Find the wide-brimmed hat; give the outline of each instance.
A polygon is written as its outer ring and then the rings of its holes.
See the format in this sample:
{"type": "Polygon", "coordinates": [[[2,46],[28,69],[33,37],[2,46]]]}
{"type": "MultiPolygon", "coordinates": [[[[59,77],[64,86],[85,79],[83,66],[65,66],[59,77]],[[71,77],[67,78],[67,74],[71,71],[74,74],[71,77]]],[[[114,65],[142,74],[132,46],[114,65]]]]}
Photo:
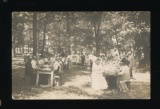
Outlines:
{"type": "Polygon", "coordinates": [[[129,62],[126,58],[122,58],[121,63],[125,64],[126,66],[127,64],[128,66],[129,62]]]}

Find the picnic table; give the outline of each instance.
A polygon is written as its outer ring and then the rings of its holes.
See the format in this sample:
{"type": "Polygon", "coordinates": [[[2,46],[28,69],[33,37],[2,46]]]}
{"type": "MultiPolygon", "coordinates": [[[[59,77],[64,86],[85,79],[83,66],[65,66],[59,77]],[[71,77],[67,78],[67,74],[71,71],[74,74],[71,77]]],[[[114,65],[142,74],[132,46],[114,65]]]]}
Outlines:
{"type": "MultiPolygon", "coordinates": [[[[36,82],[36,86],[38,86],[39,82],[39,78],[40,74],[46,75],[50,75],[51,77],[51,81],[50,82],[51,88],[53,86],[54,76],[53,77],[54,73],[54,71],[49,65],[45,65],[40,67],[39,68],[37,72],[36,82]]],[[[49,85],[49,80],[48,83],[49,85]]]]}
{"type": "Polygon", "coordinates": [[[116,66],[111,66],[110,65],[106,66],[106,68],[104,70],[104,76],[108,84],[109,88],[111,88],[118,89],[119,87],[118,88],[119,84],[119,77],[118,73],[119,71],[116,66]]]}
{"type": "MultiPolygon", "coordinates": [[[[108,69],[104,71],[104,75],[109,87],[112,88],[120,90],[119,88],[120,82],[119,83],[120,79],[120,77],[123,75],[118,75],[118,74],[120,71],[121,70],[117,67],[113,66],[112,68],[110,67],[106,68],[108,69]]],[[[128,81],[126,82],[128,89],[129,87],[129,91],[131,86],[130,85],[130,81],[128,81]]]]}

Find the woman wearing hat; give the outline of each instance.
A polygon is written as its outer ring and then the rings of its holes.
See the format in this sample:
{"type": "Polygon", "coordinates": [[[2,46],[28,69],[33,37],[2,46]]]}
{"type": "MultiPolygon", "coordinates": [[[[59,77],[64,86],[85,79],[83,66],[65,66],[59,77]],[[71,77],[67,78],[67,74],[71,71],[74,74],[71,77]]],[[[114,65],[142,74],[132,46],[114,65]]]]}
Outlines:
{"type": "Polygon", "coordinates": [[[103,89],[107,89],[108,87],[108,85],[103,75],[103,71],[104,73],[103,68],[101,62],[101,60],[99,59],[95,59],[97,60],[93,63],[92,70],[91,78],[92,80],[92,88],[98,90],[103,89]]]}
{"type": "Polygon", "coordinates": [[[127,86],[127,83],[130,79],[129,66],[128,68],[129,62],[126,58],[123,58],[121,61],[121,66],[122,64],[121,68],[121,72],[118,73],[119,76],[120,74],[119,78],[119,82],[120,84],[119,83],[120,91],[124,92],[128,92],[129,90],[127,86]]]}

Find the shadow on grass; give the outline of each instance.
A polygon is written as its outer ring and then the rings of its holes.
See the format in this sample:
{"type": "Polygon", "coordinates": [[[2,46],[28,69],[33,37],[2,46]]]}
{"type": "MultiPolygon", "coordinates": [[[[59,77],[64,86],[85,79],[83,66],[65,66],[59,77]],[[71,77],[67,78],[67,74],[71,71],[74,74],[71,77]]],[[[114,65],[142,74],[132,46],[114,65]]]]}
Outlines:
{"type": "MultiPolygon", "coordinates": [[[[93,95],[85,91],[83,89],[75,86],[68,86],[68,87],[54,88],[54,89],[52,89],[52,90],[54,90],[54,91],[63,91],[64,93],[69,96],[71,94],[72,95],[84,96],[89,98],[95,98],[95,99],[98,99],[99,98],[99,95],[93,95]]],[[[50,90],[51,90],[51,89],[50,90]]]]}
{"type": "MultiPolygon", "coordinates": [[[[20,92],[19,93],[17,92],[19,94],[15,94],[15,97],[17,97],[17,99],[21,99],[26,98],[30,99],[33,96],[40,97],[38,98],[43,99],[38,95],[41,94],[44,92],[55,92],[64,93],[61,95],[65,94],[69,96],[72,95],[84,96],[89,98],[98,99],[146,99],[150,97],[148,88],[147,90],[145,89],[149,87],[148,86],[148,84],[142,84],[138,83],[132,84],[132,91],[130,93],[126,93],[120,92],[116,90],[103,90],[101,94],[96,93],[98,92],[90,93],[90,92],[85,90],[85,87],[88,88],[90,87],[90,83],[85,83],[87,84],[84,84],[83,88],[78,87],[74,86],[70,86],[66,87],[62,86],[58,87],[32,87],[25,90],[16,90],[20,92]]],[[[73,97],[72,99],[74,99],[73,97]]]]}
{"type": "Polygon", "coordinates": [[[90,76],[90,75],[89,71],[84,70],[84,67],[78,66],[77,68],[69,69],[71,70],[65,69],[64,68],[63,79],[63,83],[68,82],[69,82],[74,78],[77,76],[81,76],[82,75],[86,76],[90,76]]]}
{"type": "MultiPolygon", "coordinates": [[[[43,94],[42,93],[47,91],[48,92],[56,91],[59,93],[63,92],[67,95],[73,94],[74,95],[84,96],[89,98],[98,99],[145,99],[150,97],[150,87],[149,83],[132,83],[131,86],[131,92],[129,93],[125,93],[119,92],[116,90],[103,90],[101,94],[99,94],[96,92],[89,92],[92,91],[90,82],[88,82],[82,85],[82,87],[73,86],[69,86],[65,87],[64,86],[56,87],[50,88],[52,87],[42,87],[38,86],[38,87],[33,86],[25,88],[23,88],[24,82],[22,78],[24,77],[24,68],[23,68],[19,65],[15,65],[17,66],[12,67],[12,94],[14,99],[29,99],[34,96],[35,98],[35,96],[40,98],[39,94],[43,94]],[[90,90],[85,90],[88,89],[90,90]]],[[[74,82],[73,79],[77,77],[75,76],[88,76],[90,75],[89,71],[85,70],[84,71],[85,67],[83,66],[77,66],[77,67],[70,70],[65,70],[63,75],[62,78],[62,84],[66,83],[67,82],[74,82]]],[[[63,97],[63,94],[62,95],[63,97]]]]}

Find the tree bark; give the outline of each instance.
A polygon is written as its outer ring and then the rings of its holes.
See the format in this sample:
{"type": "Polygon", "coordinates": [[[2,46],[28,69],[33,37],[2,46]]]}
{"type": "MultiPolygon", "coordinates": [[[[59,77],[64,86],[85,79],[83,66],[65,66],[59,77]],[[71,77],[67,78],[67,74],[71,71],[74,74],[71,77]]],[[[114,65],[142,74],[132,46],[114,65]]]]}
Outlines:
{"type": "MultiPolygon", "coordinates": [[[[118,45],[118,38],[116,37],[117,33],[116,29],[117,29],[114,24],[112,24],[114,29],[115,34],[115,38],[117,43],[116,45],[118,45]]],[[[120,52],[118,46],[117,47],[118,52],[119,58],[120,56],[120,52]]]]}
{"type": "Polygon", "coordinates": [[[37,31],[37,52],[39,56],[39,41],[38,43],[39,39],[39,32],[41,31],[37,31]]]}
{"type": "Polygon", "coordinates": [[[96,48],[96,56],[98,56],[99,58],[100,54],[100,44],[101,40],[99,34],[100,36],[100,29],[102,16],[102,12],[100,15],[100,21],[98,22],[93,22],[94,28],[95,32],[94,30],[95,34],[95,38],[96,48]]]}
{"type": "Polygon", "coordinates": [[[60,41],[60,37],[61,37],[59,34],[59,39],[58,43],[59,41],[58,46],[58,53],[61,53],[61,48],[60,43],[61,45],[60,41]]]}
{"type": "Polygon", "coordinates": [[[96,56],[99,57],[100,55],[100,48],[98,43],[96,43],[96,56]]]}
{"type": "Polygon", "coordinates": [[[68,44],[68,54],[71,54],[70,43],[70,27],[69,16],[69,12],[66,13],[67,21],[66,23],[67,27],[67,32],[68,44]]]}
{"type": "Polygon", "coordinates": [[[116,37],[117,47],[119,58],[121,58],[120,53],[120,51],[118,45],[118,40],[116,36],[117,34],[116,32],[115,39],[116,37]]]}
{"type": "Polygon", "coordinates": [[[28,54],[29,52],[29,43],[28,45],[28,54]]]}
{"type": "Polygon", "coordinates": [[[16,50],[15,39],[15,35],[13,38],[13,56],[16,56],[16,50]]]}
{"type": "Polygon", "coordinates": [[[24,54],[24,44],[22,47],[22,51],[24,54]]]}
{"type": "Polygon", "coordinates": [[[47,12],[46,15],[44,27],[43,38],[42,51],[42,55],[44,55],[44,50],[46,39],[46,34],[45,36],[46,32],[47,20],[47,12]]]}
{"type": "Polygon", "coordinates": [[[35,11],[33,14],[33,56],[36,56],[37,54],[37,13],[35,11]]]}

